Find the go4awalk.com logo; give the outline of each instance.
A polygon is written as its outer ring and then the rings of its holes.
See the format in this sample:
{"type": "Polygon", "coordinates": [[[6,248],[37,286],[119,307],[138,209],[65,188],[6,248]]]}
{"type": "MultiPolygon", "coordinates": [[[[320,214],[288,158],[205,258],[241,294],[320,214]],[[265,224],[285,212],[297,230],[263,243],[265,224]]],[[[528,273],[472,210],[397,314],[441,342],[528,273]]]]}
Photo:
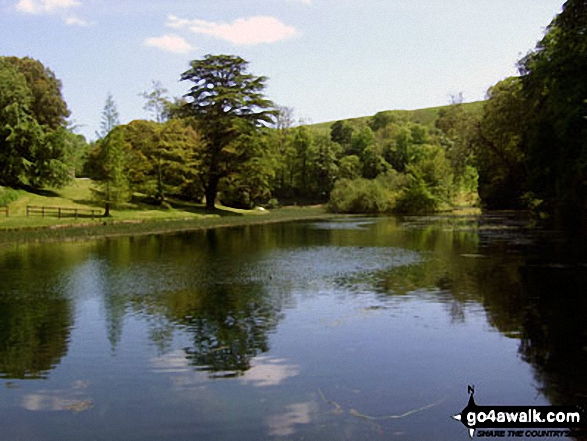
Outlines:
{"type": "MultiPolygon", "coordinates": [[[[578,430],[587,428],[587,414],[580,406],[480,406],[475,403],[474,392],[474,386],[468,386],[469,401],[466,407],[459,413],[452,417],[461,422],[468,430],[471,438],[476,435],[480,437],[558,437],[579,436],[578,430]]],[[[585,432],[579,434],[584,437],[585,432]]]]}

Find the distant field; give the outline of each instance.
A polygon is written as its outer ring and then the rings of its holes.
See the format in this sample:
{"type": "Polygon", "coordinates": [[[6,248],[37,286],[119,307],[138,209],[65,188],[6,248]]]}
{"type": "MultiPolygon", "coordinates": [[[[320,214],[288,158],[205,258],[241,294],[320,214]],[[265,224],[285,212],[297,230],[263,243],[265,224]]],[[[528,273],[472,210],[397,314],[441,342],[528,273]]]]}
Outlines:
{"type": "MultiPolygon", "coordinates": [[[[413,110],[390,110],[389,113],[396,115],[400,119],[407,121],[424,125],[424,126],[433,127],[438,116],[439,110],[451,106],[438,106],[440,107],[435,107],[413,110]]],[[[330,126],[336,121],[330,121],[308,125],[307,126],[319,133],[330,134],[330,126]]],[[[480,112],[482,108],[484,101],[476,101],[478,102],[464,103],[463,107],[469,111],[474,112],[480,112]]],[[[368,122],[372,116],[366,116],[362,117],[345,119],[353,125],[358,126],[368,123],[368,122]]]]}

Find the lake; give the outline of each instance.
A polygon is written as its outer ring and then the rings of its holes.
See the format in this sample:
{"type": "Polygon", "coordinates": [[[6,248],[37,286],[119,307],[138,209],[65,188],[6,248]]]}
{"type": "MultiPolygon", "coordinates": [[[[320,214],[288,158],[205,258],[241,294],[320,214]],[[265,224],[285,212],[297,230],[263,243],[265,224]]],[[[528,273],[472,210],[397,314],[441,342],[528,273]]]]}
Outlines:
{"type": "Polygon", "coordinates": [[[587,260],[583,246],[511,212],[473,216],[442,216],[391,218],[349,218],[239,227],[176,234],[130,237],[82,242],[16,245],[0,249],[0,426],[3,440],[52,441],[89,440],[275,440],[469,439],[465,427],[450,417],[466,407],[468,385],[474,385],[478,405],[556,405],[581,403],[587,398],[587,260]]]}

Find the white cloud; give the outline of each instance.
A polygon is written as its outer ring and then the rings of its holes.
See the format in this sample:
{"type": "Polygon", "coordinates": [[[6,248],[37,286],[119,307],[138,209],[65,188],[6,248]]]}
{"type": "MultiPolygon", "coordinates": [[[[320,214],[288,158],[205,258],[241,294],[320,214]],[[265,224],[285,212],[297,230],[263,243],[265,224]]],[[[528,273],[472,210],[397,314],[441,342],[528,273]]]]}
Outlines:
{"type": "Polygon", "coordinates": [[[91,26],[95,23],[89,22],[80,18],[76,16],[73,15],[66,18],[65,21],[66,24],[71,26],[75,26],[86,27],[91,26]]]}
{"type": "Polygon", "coordinates": [[[243,374],[243,377],[239,380],[244,384],[250,384],[255,387],[275,386],[280,384],[288,378],[299,375],[299,366],[285,364],[286,360],[260,356],[254,359],[251,368],[243,374]]]}
{"type": "Polygon", "coordinates": [[[71,384],[69,389],[47,390],[38,391],[35,393],[25,394],[22,398],[20,403],[23,408],[30,411],[62,411],[67,410],[78,413],[82,411],[91,409],[93,406],[93,400],[89,398],[86,390],[91,382],[84,380],[74,380],[71,384]]]}
{"type": "Polygon", "coordinates": [[[186,53],[195,48],[183,38],[179,36],[172,34],[167,34],[160,37],[154,37],[146,39],[144,43],[145,45],[158,48],[168,52],[179,53],[186,53]]]}
{"type": "Polygon", "coordinates": [[[191,372],[186,356],[185,352],[180,350],[176,350],[165,354],[164,354],[151,360],[152,363],[156,372],[175,373],[186,373],[191,372]]]}
{"type": "Polygon", "coordinates": [[[16,9],[22,12],[30,14],[38,14],[51,13],[60,10],[65,10],[82,5],[78,0],[18,0],[16,7],[16,9]]]}
{"type": "Polygon", "coordinates": [[[268,421],[270,429],[269,435],[273,436],[286,437],[293,435],[296,431],[294,426],[302,424],[309,424],[312,420],[311,416],[316,410],[315,404],[311,402],[305,402],[301,403],[295,403],[287,406],[287,410],[284,414],[273,415],[268,418],[268,421]]]}
{"type": "Polygon", "coordinates": [[[191,20],[169,15],[167,22],[167,26],[178,29],[187,28],[193,32],[199,34],[207,34],[230,42],[237,45],[254,45],[262,43],[272,43],[295,36],[299,33],[293,26],[289,26],[284,24],[275,17],[267,16],[259,16],[247,18],[240,18],[231,23],[215,23],[197,19],[191,20]]]}

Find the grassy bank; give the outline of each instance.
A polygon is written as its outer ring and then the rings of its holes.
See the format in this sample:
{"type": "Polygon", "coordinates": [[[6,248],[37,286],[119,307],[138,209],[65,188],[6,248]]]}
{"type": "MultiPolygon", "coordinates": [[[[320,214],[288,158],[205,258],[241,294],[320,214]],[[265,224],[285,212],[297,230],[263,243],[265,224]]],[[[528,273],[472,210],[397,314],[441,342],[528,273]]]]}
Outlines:
{"type": "MultiPolygon", "coordinates": [[[[415,123],[423,125],[429,128],[433,128],[438,117],[440,110],[451,107],[447,105],[443,106],[412,110],[389,110],[388,113],[396,117],[397,120],[415,123]]],[[[326,122],[318,123],[308,125],[314,132],[330,136],[331,125],[336,121],[330,121],[326,122]]],[[[366,116],[362,117],[350,118],[344,120],[349,122],[352,126],[357,127],[368,124],[373,116],[366,116]]],[[[463,103],[463,108],[475,113],[481,112],[484,101],[476,101],[478,102],[463,103]]]]}
{"type": "Polygon", "coordinates": [[[48,189],[32,193],[24,190],[18,190],[18,199],[9,204],[10,216],[6,217],[0,211],[0,245],[5,244],[24,242],[75,240],[132,235],[152,234],[213,228],[331,217],[323,207],[290,207],[273,210],[242,210],[219,206],[212,212],[206,211],[202,205],[177,201],[173,202],[170,209],[159,208],[137,202],[113,209],[111,218],[72,217],[42,216],[38,214],[26,217],[26,205],[85,209],[102,209],[91,198],[92,181],[77,179],[68,187],[61,189],[48,189]]]}

